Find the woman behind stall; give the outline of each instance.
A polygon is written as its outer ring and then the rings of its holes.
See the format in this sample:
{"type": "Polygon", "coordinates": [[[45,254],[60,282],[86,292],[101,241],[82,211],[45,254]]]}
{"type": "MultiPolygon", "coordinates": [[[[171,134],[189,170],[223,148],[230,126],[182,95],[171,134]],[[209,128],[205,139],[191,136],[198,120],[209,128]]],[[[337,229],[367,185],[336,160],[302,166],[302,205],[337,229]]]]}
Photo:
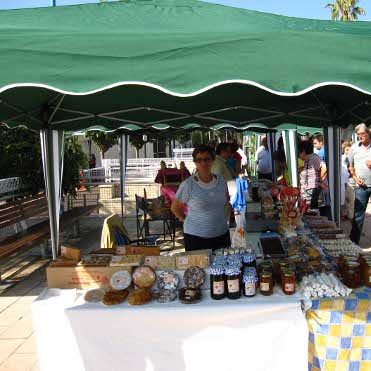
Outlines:
{"type": "Polygon", "coordinates": [[[224,208],[228,200],[228,192],[226,183],[223,177],[212,173],[211,170],[215,155],[211,147],[204,145],[200,145],[194,149],[192,156],[197,168],[197,172],[181,184],[176,194],[175,199],[171,206],[171,210],[179,220],[184,221],[184,238],[186,251],[205,249],[215,249],[230,246],[230,236],[227,221],[224,215],[224,208]],[[185,204],[189,210],[186,216],[183,211],[185,204]]]}
{"type": "Polygon", "coordinates": [[[301,197],[310,202],[310,208],[319,208],[321,215],[329,216],[326,206],[320,206],[319,201],[321,198],[321,190],[326,192],[328,188],[327,183],[327,171],[325,162],[316,154],[313,153],[313,144],[309,141],[301,141],[298,146],[299,156],[304,162],[303,168],[300,174],[301,197]]]}

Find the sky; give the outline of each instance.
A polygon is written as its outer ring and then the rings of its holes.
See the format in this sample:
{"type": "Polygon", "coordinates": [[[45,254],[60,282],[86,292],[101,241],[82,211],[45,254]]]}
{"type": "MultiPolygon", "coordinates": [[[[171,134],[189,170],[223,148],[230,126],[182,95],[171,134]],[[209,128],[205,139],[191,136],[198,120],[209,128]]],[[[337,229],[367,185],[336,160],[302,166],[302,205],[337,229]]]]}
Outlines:
{"type": "MultiPolygon", "coordinates": [[[[330,10],[325,8],[326,4],[334,0],[207,0],[210,2],[237,7],[295,17],[321,19],[330,19],[330,10]]],[[[0,9],[11,9],[35,7],[50,6],[53,2],[53,0],[0,0],[0,9]]],[[[358,20],[371,21],[371,0],[360,0],[360,6],[364,8],[366,12],[366,16],[361,16],[358,20]]],[[[59,5],[67,5],[99,2],[99,0],[54,0],[59,5]]]]}

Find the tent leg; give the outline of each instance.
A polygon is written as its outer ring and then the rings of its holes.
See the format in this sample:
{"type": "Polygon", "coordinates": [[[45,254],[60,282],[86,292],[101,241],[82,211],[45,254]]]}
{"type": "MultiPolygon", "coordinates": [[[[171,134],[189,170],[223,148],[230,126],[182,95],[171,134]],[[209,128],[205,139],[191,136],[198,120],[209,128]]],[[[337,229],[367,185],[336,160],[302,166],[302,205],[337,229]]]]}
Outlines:
{"type": "Polygon", "coordinates": [[[124,213],[125,191],[125,182],[127,163],[128,138],[128,134],[121,134],[120,141],[120,179],[121,201],[121,210],[122,218],[124,217],[124,213]]]}
{"type": "Polygon", "coordinates": [[[274,133],[267,133],[267,139],[268,147],[270,154],[271,158],[272,170],[272,180],[275,181],[277,180],[276,168],[274,158],[274,153],[276,150],[276,134],[274,133]]]}
{"type": "Polygon", "coordinates": [[[292,187],[298,187],[299,185],[298,173],[297,144],[297,129],[290,129],[288,130],[284,130],[282,133],[284,145],[284,148],[286,156],[286,162],[287,164],[292,187]]]}
{"type": "Polygon", "coordinates": [[[54,261],[57,258],[59,245],[59,217],[61,194],[61,190],[63,170],[64,142],[64,132],[48,129],[43,129],[40,131],[41,147],[43,165],[46,193],[48,204],[48,208],[50,223],[50,228],[52,247],[52,255],[54,261]]]}

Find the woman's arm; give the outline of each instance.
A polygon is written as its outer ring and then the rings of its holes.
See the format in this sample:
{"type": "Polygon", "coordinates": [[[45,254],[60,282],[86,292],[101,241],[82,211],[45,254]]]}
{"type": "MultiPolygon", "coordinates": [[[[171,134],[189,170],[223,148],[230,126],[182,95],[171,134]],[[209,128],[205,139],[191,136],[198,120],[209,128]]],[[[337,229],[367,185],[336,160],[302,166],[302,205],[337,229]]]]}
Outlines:
{"type": "Polygon", "coordinates": [[[174,214],[180,221],[184,222],[184,221],[186,217],[183,211],[185,204],[181,203],[179,200],[175,199],[174,199],[171,205],[171,210],[174,214]]]}
{"type": "Polygon", "coordinates": [[[329,188],[328,187],[326,183],[327,175],[327,169],[326,164],[323,163],[320,169],[320,186],[325,189],[329,188]]]}

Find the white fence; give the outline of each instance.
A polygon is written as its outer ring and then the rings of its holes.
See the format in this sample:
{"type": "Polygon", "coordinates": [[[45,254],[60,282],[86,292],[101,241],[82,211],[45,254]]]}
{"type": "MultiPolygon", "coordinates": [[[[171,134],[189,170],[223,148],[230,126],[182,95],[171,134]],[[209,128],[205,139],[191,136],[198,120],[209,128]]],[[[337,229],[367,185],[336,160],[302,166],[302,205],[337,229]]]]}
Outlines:
{"type": "Polygon", "coordinates": [[[0,179],[0,199],[3,200],[17,196],[19,194],[22,187],[22,183],[20,178],[18,177],[14,177],[12,178],[0,179]]]}
{"type": "MultiPolygon", "coordinates": [[[[158,158],[148,158],[128,159],[126,173],[126,180],[135,179],[149,179],[154,180],[160,167],[161,160],[165,162],[167,167],[179,167],[181,161],[185,162],[185,166],[192,172],[195,167],[190,154],[190,157],[158,158]]],[[[81,170],[85,184],[119,183],[120,179],[120,159],[102,159],[102,167],[86,170],[81,170]]]]}

